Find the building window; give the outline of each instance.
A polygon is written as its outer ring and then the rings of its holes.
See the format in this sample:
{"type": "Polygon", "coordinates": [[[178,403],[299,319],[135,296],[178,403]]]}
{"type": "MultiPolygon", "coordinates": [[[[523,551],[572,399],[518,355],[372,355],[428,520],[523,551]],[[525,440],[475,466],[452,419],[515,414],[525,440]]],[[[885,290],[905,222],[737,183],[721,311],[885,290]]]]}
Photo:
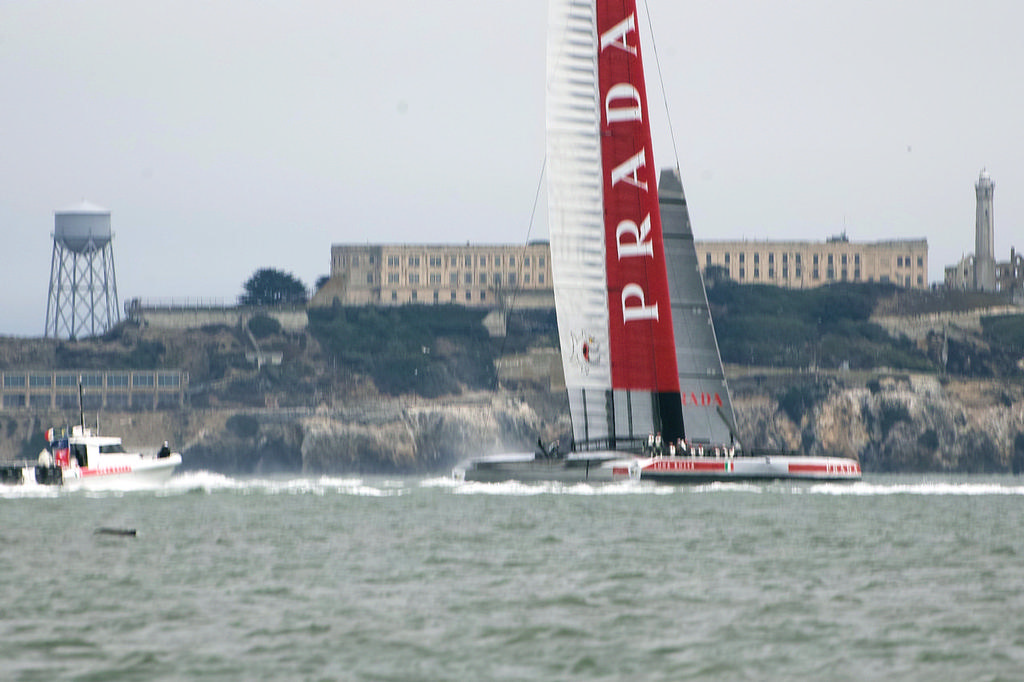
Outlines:
{"type": "Polygon", "coordinates": [[[26,383],[26,375],[15,375],[5,374],[3,378],[3,383],[4,387],[17,388],[25,387],[26,383]]]}
{"type": "Polygon", "coordinates": [[[371,273],[367,273],[367,284],[373,284],[374,280],[374,275],[371,271],[371,273]]]}
{"type": "MultiPolygon", "coordinates": [[[[812,260],[813,265],[816,266],[819,264],[819,254],[814,254],[812,260]]],[[[817,278],[817,274],[815,274],[815,278],[817,278]]]]}
{"type": "Polygon", "coordinates": [[[727,266],[730,262],[730,253],[725,253],[724,256],[724,261],[727,266]]]}
{"type": "Polygon", "coordinates": [[[784,279],[788,279],[789,275],[789,273],[788,266],[784,265],[782,269],[782,278],[784,279]]]}
{"type": "Polygon", "coordinates": [[[180,375],[176,373],[160,373],[158,376],[158,385],[162,387],[178,387],[180,384],[180,375]]]}
{"type": "Polygon", "coordinates": [[[388,272],[388,284],[397,284],[400,280],[400,274],[397,272],[388,272]]]}
{"type": "Polygon", "coordinates": [[[450,273],[450,278],[449,278],[451,286],[452,285],[457,285],[459,280],[459,274],[456,272],[452,272],[454,273],[450,273]]]}
{"type": "Polygon", "coordinates": [[[802,268],[798,265],[795,269],[794,274],[796,279],[800,279],[802,275],[802,268]]]}
{"type": "Polygon", "coordinates": [[[525,273],[524,276],[524,284],[526,284],[526,285],[530,284],[530,273],[525,273]]]}
{"type": "MultiPolygon", "coordinates": [[[[741,280],[745,278],[745,268],[742,266],[740,266],[739,271],[739,277],[741,280]]],[[[741,257],[742,259],[742,255],[741,253],[741,257]]]]}
{"type": "Polygon", "coordinates": [[[710,252],[706,254],[706,265],[711,267],[712,263],[712,256],[710,252]]]}
{"type": "Polygon", "coordinates": [[[516,283],[516,273],[509,273],[508,276],[508,284],[513,287],[516,283]]]}
{"type": "Polygon", "coordinates": [[[468,255],[464,257],[464,263],[465,267],[472,267],[472,256],[468,255]]]}
{"type": "MultiPolygon", "coordinates": [[[[760,261],[759,257],[759,253],[754,253],[753,257],[753,261],[756,267],[757,264],[758,265],[760,261]]],[[[755,272],[755,277],[757,277],[756,273],[756,269],[755,272]]]]}
{"type": "Polygon", "coordinates": [[[917,279],[917,283],[920,287],[924,285],[923,276],[918,274],[917,279]]]}
{"type": "Polygon", "coordinates": [[[419,279],[419,273],[410,273],[408,276],[408,284],[418,284],[420,280],[419,279]]]}
{"type": "MultiPolygon", "coordinates": [[[[759,277],[759,267],[755,265],[753,273],[753,278],[758,279],[759,277]]],[[[756,255],[755,253],[755,263],[756,261],[757,253],[756,255]]]]}
{"type": "Polygon", "coordinates": [[[819,270],[816,266],[812,271],[812,278],[815,280],[820,280],[820,275],[819,270]]]}
{"type": "Polygon", "coordinates": [[[135,387],[150,387],[154,386],[154,375],[150,373],[139,374],[137,373],[132,375],[132,385],[135,387]]]}
{"type": "Polygon", "coordinates": [[[858,266],[860,265],[860,254],[855,254],[854,257],[854,264],[858,266]]]}
{"type": "Polygon", "coordinates": [[[538,276],[538,283],[543,285],[545,281],[545,277],[544,273],[539,273],[538,276]]]}
{"type": "Polygon", "coordinates": [[[897,267],[903,267],[903,257],[898,255],[897,260],[897,267]]]}
{"type": "Polygon", "coordinates": [[[465,273],[464,278],[465,285],[466,284],[472,284],[473,278],[472,274],[470,273],[465,273]]]}
{"type": "Polygon", "coordinates": [[[538,263],[539,267],[544,267],[545,265],[545,257],[543,256],[539,256],[538,259],[538,263]]]}
{"type": "Polygon", "coordinates": [[[827,261],[829,266],[835,265],[834,264],[834,255],[830,253],[827,257],[827,261]]]}
{"type": "Polygon", "coordinates": [[[848,277],[848,270],[844,267],[841,271],[841,280],[846,281],[848,277]]]}
{"type": "Polygon", "coordinates": [[[428,263],[430,267],[440,267],[442,262],[440,256],[429,256],[428,263]]]}
{"type": "Polygon", "coordinates": [[[742,264],[745,262],[745,255],[744,253],[740,253],[739,256],[739,263],[742,264]]]}
{"type": "Polygon", "coordinates": [[[775,261],[774,257],[774,253],[769,253],[768,256],[768,263],[773,265],[775,261]]]}
{"type": "Polygon", "coordinates": [[[457,300],[457,296],[455,291],[451,291],[450,298],[451,301],[454,302],[457,300]]]}
{"type": "Polygon", "coordinates": [[[514,267],[515,265],[515,257],[513,256],[509,256],[508,261],[508,266],[510,267],[514,267]]]}
{"type": "Polygon", "coordinates": [[[408,265],[411,266],[418,267],[420,264],[420,256],[408,256],[408,265]]]}
{"type": "Polygon", "coordinates": [[[359,257],[357,254],[353,254],[351,262],[352,266],[358,266],[359,262],[359,257]]]}
{"type": "Polygon", "coordinates": [[[835,272],[834,267],[829,266],[827,270],[827,279],[832,281],[835,277],[835,272]]]}
{"type": "Polygon", "coordinates": [[[487,260],[486,256],[480,256],[479,260],[479,264],[481,267],[486,266],[487,262],[487,260]]]}
{"type": "Polygon", "coordinates": [[[523,263],[524,267],[529,267],[530,265],[530,257],[528,256],[524,256],[523,263]]]}
{"type": "Polygon", "coordinates": [[[466,291],[465,294],[465,300],[467,301],[471,301],[471,293],[470,291],[466,291]]]}
{"type": "Polygon", "coordinates": [[[441,274],[436,272],[431,272],[433,273],[429,273],[429,282],[432,284],[439,284],[441,281],[441,274]]]}
{"type": "Polygon", "coordinates": [[[487,280],[487,277],[486,273],[481,273],[479,277],[479,280],[480,284],[486,284],[487,280]]]}
{"type": "Polygon", "coordinates": [[[847,254],[842,254],[841,257],[841,265],[847,265],[848,262],[847,258],[847,254]]]}
{"type": "MultiPolygon", "coordinates": [[[[917,265],[919,268],[923,267],[923,257],[919,256],[917,259],[917,265]]],[[[919,280],[919,284],[921,283],[919,280]]]]}
{"type": "Polygon", "coordinates": [[[411,300],[413,301],[417,301],[418,299],[418,294],[417,290],[413,289],[411,293],[411,300]]]}
{"type": "Polygon", "coordinates": [[[801,259],[801,255],[802,254],[799,253],[795,254],[795,264],[800,265],[802,261],[801,259]]]}
{"type": "Polygon", "coordinates": [[[436,305],[439,301],[439,291],[435,290],[434,289],[433,296],[433,301],[436,305]]]}
{"type": "Polygon", "coordinates": [[[390,267],[397,267],[399,264],[399,260],[398,256],[390,255],[387,258],[387,265],[390,267]]]}
{"type": "Polygon", "coordinates": [[[855,281],[859,281],[861,277],[861,272],[859,268],[855,268],[854,273],[854,279],[855,281]]]}
{"type": "Polygon", "coordinates": [[[499,286],[500,286],[501,282],[501,274],[499,273],[494,273],[493,277],[493,281],[494,285],[499,286]]]}
{"type": "Polygon", "coordinates": [[[773,267],[769,267],[768,272],[768,278],[771,279],[775,277],[775,271],[773,267]]]}
{"type": "Polygon", "coordinates": [[[479,299],[482,301],[486,300],[486,291],[481,290],[479,294],[479,299]]]}
{"type": "MultiPolygon", "coordinates": [[[[50,387],[52,383],[52,375],[39,374],[41,375],[29,375],[29,385],[32,387],[50,387]]],[[[117,377],[122,375],[113,375],[117,377]]]]}
{"type": "Polygon", "coordinates": [[[397,291],[392,291],[391,294],[391,298],[392,302],[397,302],[398,298],[397,291]]]}

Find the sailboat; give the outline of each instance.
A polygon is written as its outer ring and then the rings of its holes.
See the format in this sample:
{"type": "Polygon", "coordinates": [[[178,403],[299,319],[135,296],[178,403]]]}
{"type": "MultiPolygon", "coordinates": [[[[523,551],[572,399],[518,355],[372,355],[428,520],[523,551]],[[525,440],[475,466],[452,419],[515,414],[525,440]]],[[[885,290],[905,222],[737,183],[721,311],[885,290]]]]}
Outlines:
{"type": "Polygon", "coordinates": [[[457,479],[482,481],[519,480],[599,481],[621,478],[666,481],[770,479],[855,480],[861,477],[859,462],[848,458],[746,450],[737,438],[734,413],[694,245],[684,193],[678,170],[667,170],[656,178],[635,0],[552,0],[548,43],[546,112],[549,231],[557,323],[573,438],[567,453],[542,444],[538,451],[475,457],[460,464],[453,473],[457,479]]]}

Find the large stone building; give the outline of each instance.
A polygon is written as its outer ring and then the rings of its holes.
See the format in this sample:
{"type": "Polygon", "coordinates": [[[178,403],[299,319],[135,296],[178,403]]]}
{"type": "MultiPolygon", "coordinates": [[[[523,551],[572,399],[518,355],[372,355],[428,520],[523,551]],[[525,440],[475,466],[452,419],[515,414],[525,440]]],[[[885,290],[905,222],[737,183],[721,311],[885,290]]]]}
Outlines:
{"type": "Polygon", "coordinates": [[[331,278],[313,296],[312,305],[330,305],[336,302],[345,305],[396,305],[412,303],[436,304],[451,303],[467,306],[492,308],[508,304],[510,295],[516,295],[515,305],[522,307],[553,307],[549,246],[547,242],[535,242],[528,245],[405,245],[401,244],[379,245],[334,244],[331,249],[331,278]]]}
{"type": "MultiPolygon", "coordinates": [[[[473,307],[553,307],[549,243],[537,242],[526,245],[366,245],[336,244],[331,247],[331,278],[314,294],[311,305],[384,305],[453,303],[473,307]]],[[[732,280],[794,288],[809,288],[836,282],[890,282],[910,288],[927,287],[928,249],[926,239],[862,243],[850,242],[844,235],[824,242],[790,241],[707,241],[695,243],[698,260],[706,272],[708,266],[721,266],[732,280]]]]}
{"type": "Polygon", "coordinates": [[[705,272],[712,266],[722,267],[732,280],[745,284],[767,284],[790,288],[811,288],[838,282],[889,282],[909,288],[927,288],[928,248],[926,239],[867,242],[851,242],[844,234],[821,242],[799,241],[695,241],[698,260],[705,272]]]}

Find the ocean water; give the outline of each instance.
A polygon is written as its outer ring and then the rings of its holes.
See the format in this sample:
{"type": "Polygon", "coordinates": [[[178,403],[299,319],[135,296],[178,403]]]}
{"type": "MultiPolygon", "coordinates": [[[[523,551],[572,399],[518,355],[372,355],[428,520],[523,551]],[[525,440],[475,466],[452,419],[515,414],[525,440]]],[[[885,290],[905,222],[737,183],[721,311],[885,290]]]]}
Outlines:
{"type": "Polygon", "coordinates": [[[1024,479],[1011,477],[869,477],[856,485],[732,484],[674,487],[632,483],[589,485],[455,484],[444,479],[234,479],[202,473],[177,476],[160,489],[87,492],[0,488],[0,680],[915,680],[1024,680],[1024,479]],[[137,529],[134,537],[97,534],[99,528],[137,529]]]}

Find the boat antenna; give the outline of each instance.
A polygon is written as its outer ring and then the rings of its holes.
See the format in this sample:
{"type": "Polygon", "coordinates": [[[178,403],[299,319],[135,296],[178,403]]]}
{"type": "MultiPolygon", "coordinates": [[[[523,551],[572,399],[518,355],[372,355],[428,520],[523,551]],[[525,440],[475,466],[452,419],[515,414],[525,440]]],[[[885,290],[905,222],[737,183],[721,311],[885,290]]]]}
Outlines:
{"type": "Polygon", "coordinates": [[[84,415],[84,408],[83,391],[82,380],[80,376],[79,378],[78,386],[79,392],[80,423],[83,432],[85,428],[84,415]]]}
{"type": "Polygon", "coordinates": [[[670,138],[672,144],[675,166],[678,171],[680,167],[678,151],[667,98],[667,92],[665,86],[656,43],[650,9],[648,2],[644,0],[643,4],[647,18],[648,26],[648,34],[650,38],[657,72],[667,119],[670,138]]]}

